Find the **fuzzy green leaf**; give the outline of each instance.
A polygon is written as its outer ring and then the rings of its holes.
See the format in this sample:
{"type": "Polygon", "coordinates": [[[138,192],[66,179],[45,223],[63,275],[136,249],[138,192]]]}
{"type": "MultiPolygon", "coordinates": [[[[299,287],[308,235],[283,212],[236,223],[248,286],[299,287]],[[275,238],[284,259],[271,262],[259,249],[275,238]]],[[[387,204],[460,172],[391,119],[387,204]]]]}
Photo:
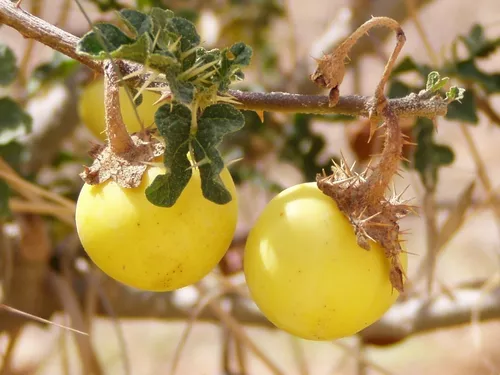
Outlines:
{"type": "Polygon", "coordinates": [[[101,23],[94,24],[94,29],[86,34],[84,36],[79,42],[77,46],[77,51],[79,54],[88,55],[97,59],[107,59],[108,57],[107,52],[111,53],[119,49],[122,45],[133,44],[135,41],[126,35],[117,27],[111,24],[101,23]],[[96,33],[100,33],[100,37],[99,37],[96,33]]]}
{"type": "Polygon", "coordinates": [[[397,79],[392,79],[394,80],[391,80],[389,89],[388,93],[388,97],[393,98],[397,98],[404,97],[415,91],[414,89],[413,89],[405,83],[397,79]]]}
{"type": "Polygon", "coordinates": [[[174,55],[168,51],[158,51],[148,56],[149,66],[154,69],[164,72],[170,70],[176,71],[180,70],[180,65],[178,61],[174,55]]]}
{"type": "Polygon", "coordinates": [[[169,33],[165,31],[166,26],[170,19],[174,17],[174,13],[172,11],[159,8],[156,7],[151,9],[150,14],[153,24],[152,36],[157,42],[158,47],[165,50],[168,48],[169,44],[174,42],[177,38],[175,33],[169,33]]]}
{"type": "Polygon", "coordinates": [[[466,91],[464,88],[460,88],[456,86],[452,86],[448,91],[446,94],[445,100],[449,102],[458,101],[460,102],[464,97],[466,91]]]}
{"type": "Polygon", "coordinates": [[[0,85],[6,86],[13,82],[17,74],[16,58],[12,50],[6,45],[0,44],[0,85]]]}
{"type": "Polygon", "coordinates": [[[171,32],[175,33],[181,37],[181,51],[186,51],[200,44],[200,37],[197,32],[195,25],[191,22],[184,18],[178,17],[173,17],[167,20],[166,29],[171,32]]]}
{"type": "Polygon", "coordinates": [[[477,109],[475,93],[471,90],[467,90],[463,95],[462,99],[460,101],[456,100],[448,105],[448,110],[446,116],[447,119],[470,123],[473,124],[478,124],[479,120],[477,114],[478,110],[477,109]]]}
{"type": "Polygon", "coordinates": [[[174,97],[174,99],[181,103],[188,104],[192,102],[194,98],[195,92],[195,86],[191,83],[187,81],[182,81],[177,79],[177,76],[174,71],[169,70],[164,73],[168,81],[170,89],[174,97]]]}
{"type": "Polygon", "coordinates": [[[5,181],[1,180],[0,181],[0,220],[10,216],[11,212],[9,206],[9,200],[11,193],[10,187],[9,186],[5,181]]]}
{"type": "Polygon", "coordinates": [[[115,58],[133,61],[138,63],[145,64],[148,59],[150,47],[150,39],[147,34],[142,34],[134,43],[122,45],[121,47],[111,53],[111,56],[115,58]]]}
{"type": "Polygon", "coordinates": [[[244,126],[244,116],[234,106],[227,104],[216,104],[206,108],[198,120],[198,128],[193,145],[196,161],[199,166],[203,194],[206,199],[218,204],[225,204],[231,201],[232,197],[230,193],[223,184],[220,174],[224,166],[224,162],[217,148],[225,135],[238,131],[244,126]]]}
{"type": "Polygon", "coordinates": [[[55,52],[51,61],[47,63],[44,63],[36,67],[33,72],[29,84],[29,91],[33,93],[40,89],[42,85],[59,80],[64,80],[76,71],[79,66],[78,62],[58,52],[55,52]]]}
{"type": "Polygon", "coordinates": [[[7,97],[0,98],[0,145],[5,145],[25,135],[31,131],[32,120],[31,116],[24,111],[15,101],[7,97]]]}
{"type": "Polygon", "coordinates": [[[16,141],[13,141],[5,145],[0,145],[0,157],[11,166],[14,170],[19,170],[21,166],[23,155],[25,147],[20,143],[16,141]]]}
{"type": "Polygon", "coordinates": [[[236,43],[231,48],[223,50],[221,54],[221,64],[216,81],[219,82],[219,91],[224,92],[228,90],[229,86],[233,80],[239,79],[238,73],[241,73],[240,68],[250,64],[252,53],[252,48],[242,43],[236,43]]]}
{"type": "Polygon", "coordinates": [[[134,35],[139,36],[146,33],[151,33],[153,29],[153,24],[151,18],[145,14],[141,12],[135,10],[129,9],[124,9],[119,12],[120,16],[129,29],[134,35]]]}
{"type": "Polygon", "coordinates": [[[159,108],[155,115],[155,122],[161,135],[165,141],[164,164],[166,168],[166,174],[157,176],[153,182],[146,190],[147,199],[152,203],[158,206],[167,207],[173,206],[176,202],[192,176],[192,172],[191,165],[187,157],[189,150],[189,145],[191,121],[191,111],[186,107],[179,104],[172,107],[167,104],[159,108]]]}
{"type": "Polygon", "coordinates": [[[464,44],[468,50],[470,57],[480,57],[480,58],[489,56],[492,53],[500,46],[500,38],[495,39],[491,40],[486,39],[484,35],[484,31],[481,25],[475,24],[471,29],[468,35],[459,37],[464,44]]]}
{"type": "Polygon", "coordinates": [[[394,68],[392,72],[392,76],[394,76],[405,73],[413,71],[420,73],[423,77],[427,77],[431,70],[429,66],[422,64],[417,64],[412,58],[407,56],[407,57],[403,58],[401,62],[394,68]]]}
{"type": "Polygon", "coordinates": [[[443,77],[442,79],[438,71],[433,71],[428,74],[426,86],[426,90],[428,91],[435,92],[441,89],[449,81],[449,77],[443,77]]]}
{"type": "Polygon", "coordinates": [[[481,85],[488,93],[496,93],[500,92],[500,73],[493,73],[489,74],[485,73],[478,69],[473,59],[468,59],[470,60],[462,61],[456,64],[456,70],[459,78],[463,79],[467,81],[474,81],[481,85]]]}
{"type": "Polygon", "coordinates": [[[434,189],[438,181],[438,170],[443,166],[451,164],[454,160],[454,154],[451,148],[447,146],[438,144],[435,143],[434,138],[435,131],[433,122],[429,119],[419,118],[414,128],[418,145],[414,154],[414,162],[415,168],[419,173],[423,184],[430,189],[434,189]]]}

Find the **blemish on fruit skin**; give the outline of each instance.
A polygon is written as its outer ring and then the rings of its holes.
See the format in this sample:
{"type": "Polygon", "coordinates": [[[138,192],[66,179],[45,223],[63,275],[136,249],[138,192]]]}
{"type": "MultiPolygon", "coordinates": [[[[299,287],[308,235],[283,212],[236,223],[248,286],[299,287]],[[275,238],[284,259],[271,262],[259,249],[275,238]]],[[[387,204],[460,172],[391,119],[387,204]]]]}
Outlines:
{"type": "Polygon", "coordinates": [[[124,265],[122,265],[122,270],[124,270],[125,272],[126,266],[124,265]]]}

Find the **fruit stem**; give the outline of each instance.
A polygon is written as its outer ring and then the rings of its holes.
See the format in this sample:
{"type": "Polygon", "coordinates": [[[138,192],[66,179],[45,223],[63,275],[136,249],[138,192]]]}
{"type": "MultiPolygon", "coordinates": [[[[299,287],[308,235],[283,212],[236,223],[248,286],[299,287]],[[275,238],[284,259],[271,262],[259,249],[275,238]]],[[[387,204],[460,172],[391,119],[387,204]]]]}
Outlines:
{"type": "MultiPolygon", "coordinates": [[[[393,51],[385,68],[381,79],[376,89],[374,98],[375,104],[370,113],[370,118],[376,112],[385,120],[383,125],[386,129],[384,148],[379,162],[367,179],[365,184],[361,185],[360,194],[366,197],[368,202],[378,202],[383,199],[391,181],[393,176],[397,173],[402,154],[403,140],[398,117],[391,108],[384,93],[384,89],[386,84],[389,79],[396,60],[406,40],[404,32],[399,26],[396,29],[397,44],[393,51]]],[[[371,120],[373,133],[376,124],[371,120]]]]}
{"type": "Polygon", "coordinates": [[[392,71],[396,60],[406,40],[403,30],[396,21],[385,17],[376,17],[365,23],[332,53],[318,60],[318,68],[311,77],[315,82],[331,89],[330,94],[330,106],[335,105],[335,100],[338,96],[338,86],[342,81],[345,68],[344,63],[348,53],[357,40],[374,26],[385,26],[395,30],[397,38],[397,43],[386,65],[382,76],[378,84],[369,110],[371,127],[370,139],[376,129],[377,121],[374,115],[376,114],[384,119],[385,135],[384,149],[378,164],[375,168],[367,168],[363,173],[357,173],[342,159],[340,166],[335,163],[332,168],[333,174],[328,176],[324,173],[317,176],[318,188],[336,202],[338,207],[348,218],[354,229],[358,244],[362,249],[370,250],[370,241],[380,244],[390,262],[389,278],[393,287],[400,292],[404,292],[404,283],[405,273],[399,256],[402,251],[400,240],[400,232],[398,220],[411,213],[412,207],[399,200],[400,196],[394,194],[393,198],[386,200],[385,195],[394,174],[398,172],[404,141],[397,116],[391,107],[384,93],[384,89],[392,71]]]}
{"type": "Polygon", "coordinates": [[[104,66],[104,91],[106,133],[108,142],[111,150],[114,154],[119,155],[125,154],[135,147],[135,145],[127,129],[122,117],[119,96],[119,75],[115,68],[115,64],[111,60],[107,60],[104,66]]]}

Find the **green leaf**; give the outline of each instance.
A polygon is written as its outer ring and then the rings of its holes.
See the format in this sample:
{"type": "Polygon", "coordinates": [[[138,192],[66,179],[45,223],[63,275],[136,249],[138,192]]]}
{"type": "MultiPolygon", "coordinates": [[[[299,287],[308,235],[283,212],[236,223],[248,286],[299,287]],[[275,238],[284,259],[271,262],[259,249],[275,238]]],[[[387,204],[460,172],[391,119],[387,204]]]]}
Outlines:
{"type": "Polygon", "coordinates": [[[18,170],[20,169],[23,156],[24,147],[18,142],[14,141],[4,145],[0,145],[0,157],[12,167],[13,169],[18,170]]]}
{"type": "Polygon", "coordinates": [[[484,31],[481,25],[475,24],[471,29],[468,35],[462,36],[459,38],[464,44],[468,50],[471,58],[478,57],[487,57],[497,49],[500,45],[500,38],[495,39],[491,40],[486,39],[484,35],[484,31]]]}
{"type": "Polygon", "coordinates": [[[191,83],[187,81],[182,81],[177,79],[177,76],[174,71],[168,69],[165,73],[166,78],[169,84],[169,87],[174,97],[174,99],[181,103],[188,104],[192,103],[194,99],[195,91],[195,86],[191,83]]]}
{"type": "Polygon", "coordinates": [[[424,186],[434,191],[438,181],[438,170],[443,166],[450,165],[454,160],[454,153],[448,146],[437,144],[435,143],[434,138],[435,131],[433,122],[429,119],[419,118],[414,128],[417,141],[417,147],[413,156],[415,168],[419,173],[424,186]]]}
{"type": "Polygon", "coordinates": [[[101,12],[106,12],[110,10],[119,9],[123,8],[124,6],[119,2],[115,0],[88,0],[91,2],[97,5],[101,12]]]}
{"type": "Polygon", "coordinates": [[[450,87],[450,88],[446,94],[445,100],[449,102],[450,103],[454,101],[458,101],[460,102],[463,98],[464,100],[464,95],[466,91],[464,88],[460,88],[456,86],[455,86],[450,87]]]}
{"type": "Polygon", "coordinates": [[[391,74],[394,76],[405,73],[413,71],[420,73],[423,77],[427,77],[431,70],[429,66],[422,64],[417,64],[411,57],[407,56],[401,61],[401,63],[394,68],[391,74]]]}
{"type": "Polygon", "coordinates": [[[92,56],[93,58],[100,59],[108,59],[107,51],[110,53],[119,49],[122,45],[133,44],[135,41],[126,35],[117,27],[111,24],[103,23],[98,23],[94,25],[94,29],[83,36],[83,38],[78,42],[77,51],[80,54],[92,56]],[[101,37],[100,37],[95,33],[99,33],[101,37]]]}
{"type": "Polygon", "coordinates": [[[449,81],[448,77],[441,78],[440,74],[436,71],[431,71],[433,72],[430,72],[427,78],[426,89],[428,91],[435,92],[441,89],[449,81]]]}
{"type": "Polygon", "coordinates": [[[203,194],[206,199],[218,204],[226,204],[232,200],[230,192],[226,189],[220,176],[220,173],[224,167],[224,162],[217,148],[225,135],[238,131],[244,126],[244,115],[233,106],[228,104],[216,104],[206,108],[198,120],[198,128],[193,145],[196,161],[199,166],[203,194]]]}
{"type": "Polygon", "coordinates": [[[186,51],[200,44],[200,37],[197,32],[194,24],[186,19],[179,17],[173,17],[167,20],[166,29],[171,32],[175,33],[181,37],[181,51],[186,51]]]}
{"type": "Polygon", "coordinates": [[[229,86],[233,80],[239,79],[238,75],[241,67],[249,65],[251,60],[252,52],[252,48],[242,43],[236,43],[231,48],[223,50],[221,54],[222,59],[216,80],[219,84],[218,91],[224,92],[228,90],[229,86]]]}
{"type": "Polygon", "coordinates": [[[405,83],[397,79],[395,79],[390,82],[390,87],[388,93],[388,97],[393,98],[397,98],[404,97],[408,95],[414,91],[412,88],[405,83]]]}
{"type": "Polygon", "coordinates": [[[474,124],[478,124],[479,118],[478,120],[477,111],[476,98],[473,90],[467,90],[463,95],[463,97],[460,102],[456,101],[453,102],[448,105],[448,110],[446,116],[447,119],[452,120],[474,124]]]}
{"type": "Polygon", "coordinates": [[[233,55],[229,57],[229,58],[233,66],[239,66],[237,67],[247,66],[250,64],[253,51],[251,47],[246,45],[245,43],[240,42],[232,45],[229,51],[233,55]]]}
{"type": "Polygon", "coordinates": [[[7,97],[0,98],[0,145],[5,145],[25,135],[31,131],[32,119],[15,101],[7,97]]]}
{"type": "Polygon", "coordinates": [[[162,5],[162,0],[136,0],[136,8],[142,10],[153,7],[158,7],[162,5]]]}
{"type": "Polygon", "coordinates": [[[134,35],[138,36],[142,35],[146,33],[151,33],[153,30],[153,24],[151,18],[145,14],[141,12],[135,10],[129,9],[124,9],[119,12],[120,16],[129,29],[134,35]]]}
{"type": "Polygon", "coordinates": [[[177,71],[180,70],[180,64],[177,59],[173,54],[168,51],[159,51],[150,55],[149,56],[148,60],[149,62],[149,66],[154,69],[164,72],[168,70],[173,70],[177,71]]]}
{"type": "Polygon", "coordinates": [[[156,7],[151,9],[150,14],[153,24],[153,28],[152,35],[157,42],[158,47],[166,50],[171,42],[175,42],[177,38],[176,33],[169,33],[165,31],[166,26],[170,19],[174,17],[174,13],[170,10],[166,10],[156,7]]]}
{"type": "Polygon", "coordinates": [[[146,190],[147,199],[152,203],[158,206],[167,207],[172,207],[176,202],[192,176],[192,172],[191,165],[187,157],[189,150],[189,144],[191,121],[191,111],[185,106],[178,104],[171,107],[167,104],[159,108],[155,115],[155,122],[161,135],[165,141],[164,164],[166,168],[166,174],[157,176],[153,182],[146,190]]]}
{"type": "Polygon", "coordinates": [[[42,85],[59,80],[64,80],[76,71],[79,66],[78,62],[58,52],[55,52],[51,61],[40,65],[35,68],[33,72],[28,86],[31,93],[33,93],[40,89],[42,85]]]}
{"type": "Polygon", "coordinates": [[[130,44],[123,45],[119,48],[111,53],[111,56],[115,58],[123,59],[145,64],[148,59],[149,52],[150,48],[150,39],[147,34],[142,34],[134,43],[130,44]]]}
{"type": "Polygon", "coordinates": [[[495,73],[487,74],[478,69],[473,59],[470,59],[457,63],[455,68],[459,78],[470,81],[474,81],[479,84],[489,93],[495,93],[500,92],[500,73],[495,73]]]}
{"type": "Polygon", "coordinates": [[[5,181],[1,180],[0,181],[0,220],[9,217],[11,213],[9,206],[9,200],[11,193],[10,187],[9,186],[5,181]]]}
{"type": "Polygon", "coordinates": [[[12,50],[6,45],[0,44],[0,85],[6,86],[13,82],[17,74],[18,70],[16,64],[16,58],[12,50]]]}
{"type": "Polygon", "coordinates": [[[287,134],[286,142],[282,150],[281,157],[287,160],[291,161],[301,169],[307,181],[314,181],[318,172],[324,169],[329,171],[330,158],[326,164],[320,161],[320,156],[324,151],[326,143],[323,136],[314,132],[311,125],[313,123],[315,116],[308,114],[295,114],[294,117],[293,127],[287,127],[287,134]]]}

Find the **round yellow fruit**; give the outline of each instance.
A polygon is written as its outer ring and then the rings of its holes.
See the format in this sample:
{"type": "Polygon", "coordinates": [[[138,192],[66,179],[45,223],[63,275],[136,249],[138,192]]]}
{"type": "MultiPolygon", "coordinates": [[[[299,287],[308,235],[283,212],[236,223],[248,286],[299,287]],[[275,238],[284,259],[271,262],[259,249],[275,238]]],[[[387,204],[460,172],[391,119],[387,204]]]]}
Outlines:
{"type": "Polygon", "coordinates": [[[145,190],[158,174],[164,173],[164,169],[159,167],[150,167],[144,175],[141,185],[137,188],[127,189],[119,187],[115,182],[110,180],[100,185],[84,185],[77,200],[76,217],[77,230],[83,247],[91,259],[102,271],[121,283],[143,290],[156,291],[169,291],[192,284],[202,279],[216,266],[230,246],[236,227],[238,209],[235,185],[228,170],[223,168],[221,178],[233,197],[232,201],[224,205],[219,205],[207,200],[202,194],[199,171],[195,168],[191,179],[174,206],[167,208],[155,206],[146,199],[145,190]]]}
{"type": "MultiPolygon", "coordinates": [[[[266,207],[249,234],[244,254],[244,271],[251,296],[264,315],[279,328],[301,338],[312,340],[330,340],[352,335],[375,322],[385,313],[398,297],[389,280],[389,263],[379,245],[372,243],[371,250],[367,251],[358,246],[352,226],[333,200],[318,189],[316,183],[304,183],[287,189],[275,197],[266,207]]],[[[406,253],[401,253],[401,260],[406,270],[407,264],[406,253]]]]}
{"type": "MultiPolygon", "coordinates": [[[[104,89],[104,82],[102,77],[93,81],[84,87],[79,100],[79,114],[82,121],[93,135],[102,140],[106,140],[105,126],[104,89]]],[[[141,125],[137,118],[132,104],[128,96],[124,87],[120,87],[119,95],[122,117],[130,134],[141,130],[141,125]]],[[[143,123],[144,127],[148,127],[154,124],[154,116],[158,106],[152,105],[159,99],[159,95],[153,93],[149,91],[144,91],[142,103],[137,108],[138,114],[143,123]]]]}

